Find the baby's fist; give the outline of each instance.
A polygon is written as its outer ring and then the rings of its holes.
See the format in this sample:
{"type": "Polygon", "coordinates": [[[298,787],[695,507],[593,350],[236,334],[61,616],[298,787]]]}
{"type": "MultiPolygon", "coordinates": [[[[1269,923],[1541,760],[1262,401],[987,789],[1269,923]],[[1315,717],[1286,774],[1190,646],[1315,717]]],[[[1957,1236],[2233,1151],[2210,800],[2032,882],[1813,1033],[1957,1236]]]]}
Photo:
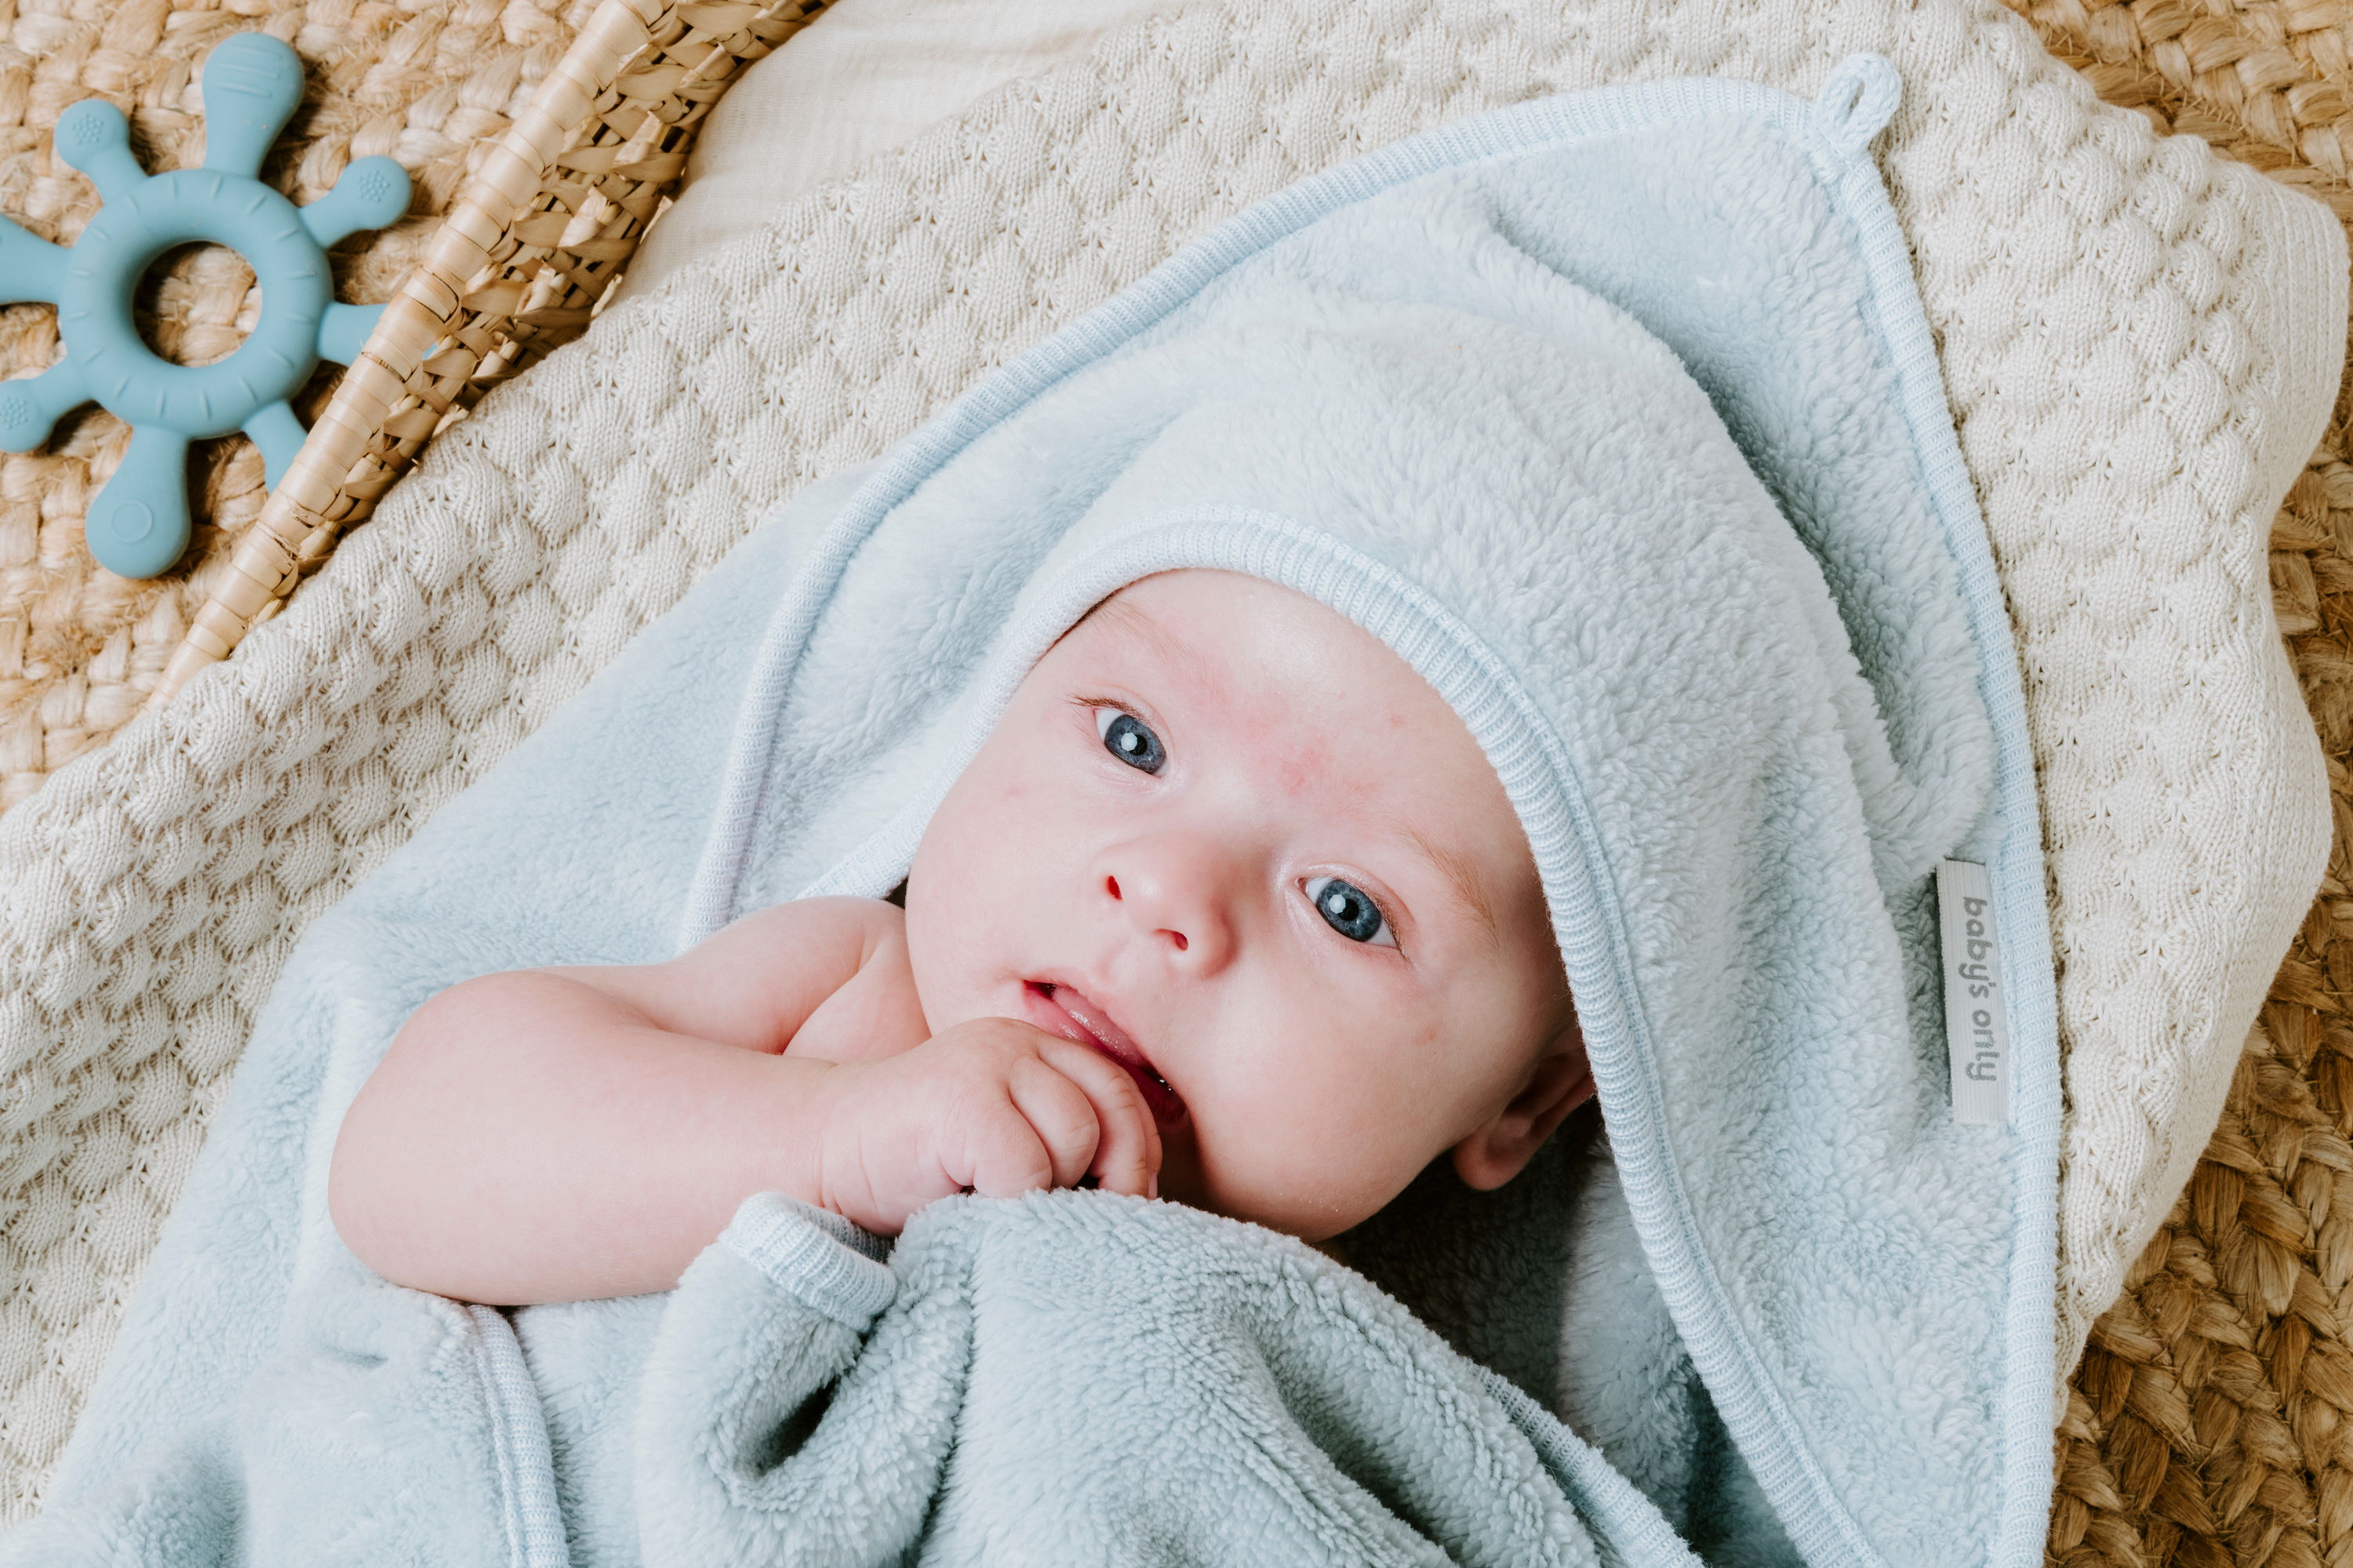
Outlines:
{"type": "Polygon", "coordinates": [[[909,1051],[880,1060],[841,1064],[834,1075],[820,1167],[825,1206],[879,1234],[896,1234],[914,1212],[942,1197],[966,1191],[993,1198],[1074,1184],[1092,1174],[1103,1189],[1143,1196],[1155,1191],[1161,1153],[1157,1128],[1135,1085],[1124,1069],[1094,1051],[1008,1018],[985,1018],[953,1026],[909,1051]]]}

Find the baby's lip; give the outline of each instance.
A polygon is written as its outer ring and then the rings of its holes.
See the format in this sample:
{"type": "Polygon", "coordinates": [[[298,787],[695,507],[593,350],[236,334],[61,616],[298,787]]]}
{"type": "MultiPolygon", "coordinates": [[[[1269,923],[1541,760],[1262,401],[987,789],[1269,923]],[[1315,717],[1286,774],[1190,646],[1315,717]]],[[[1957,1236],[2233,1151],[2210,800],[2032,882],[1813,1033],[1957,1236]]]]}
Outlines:
{"type": "Polygon", "coordinates": [[[1060,982],[1032,980],[1024,982],[1024,991],[1045,1027],[1074,1042],[1090,1046],[1124,1069],[1135,1083],[1157,1125],[1165,1130],[1181,1121],[1187,1112],[1183,1099],[1158,1072],[1140,1047],[1103,1009],[1078,989],[1060,982]]]}

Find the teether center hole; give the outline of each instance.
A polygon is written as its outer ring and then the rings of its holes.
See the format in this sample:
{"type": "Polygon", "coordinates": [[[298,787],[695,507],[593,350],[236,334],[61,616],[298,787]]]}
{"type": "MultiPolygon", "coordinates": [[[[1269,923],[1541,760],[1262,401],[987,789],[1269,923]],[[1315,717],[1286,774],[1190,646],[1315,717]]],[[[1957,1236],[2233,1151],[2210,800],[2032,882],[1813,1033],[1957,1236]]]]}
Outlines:
{"type": "Polygon", "coordinates": [[[133,294],[133,319],[142,341],[162,358],[181,366],[200,366],[225,359],[240,347],[259,319],[260,294],[253,270],[237,251],[217,244],[191,243],[169,249],[148,267],[133,294]]]}

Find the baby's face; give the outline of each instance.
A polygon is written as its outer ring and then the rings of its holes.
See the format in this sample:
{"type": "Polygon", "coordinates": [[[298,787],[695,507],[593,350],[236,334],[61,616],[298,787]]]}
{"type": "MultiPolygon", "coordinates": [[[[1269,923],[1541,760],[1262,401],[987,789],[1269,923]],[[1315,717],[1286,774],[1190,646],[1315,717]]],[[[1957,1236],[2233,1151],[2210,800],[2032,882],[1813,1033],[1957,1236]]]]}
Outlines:
{"type": "Polygon", "coordinates": [[[1092,1046],[1129,1067],[1162,1128],[1161,1194],[1318,1241],[1368,1218],[1442,1151],[1475,1186],[1506,1181],[1590,1088],[1544,903],[1525,838],[1497,778],[1452,709],[1378,640],[1306,597],[1247,576],[1196,569],[1147,577],[1110,599],[1043,656],[938,810],[918,849],[906,892],[907,938],[919,998],[934,1032],[976,1017],[1010,1016],[1092,1046]]]}

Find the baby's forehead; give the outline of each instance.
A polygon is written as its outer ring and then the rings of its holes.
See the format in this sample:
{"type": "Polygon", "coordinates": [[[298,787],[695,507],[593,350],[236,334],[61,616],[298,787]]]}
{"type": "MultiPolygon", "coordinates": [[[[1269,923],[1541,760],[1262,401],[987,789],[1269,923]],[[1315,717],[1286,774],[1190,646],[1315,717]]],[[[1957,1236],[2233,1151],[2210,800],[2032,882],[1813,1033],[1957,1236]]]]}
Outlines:
{"type": "Polygon", "coordinates": [[[1436,694],[1376,638],[1306,595],[1263,579],[1222,570],[1193,569],[1158,574],[1130,584],[1095,605],[1074,629],[1082,655],[1099,658],[1127,678],[1151,683],[1163,700],[1182,696],[1241,727],[1254,742],[1280,747],[1312,742],[1328,731],[1352,736],[1368,726],[1393,733],[1385,748],[1413,747],[1416,715],[1430,729],[1461,728],[1436,694]]]}
{"type": "Polygon", "coordinates": [[[1412,673],[1376,638],[1318,600],[1286,586],[1242,573],[1208,567],[1161,572],[1130,582],[1093,605],[1071,630],[1130,645],[1131,651],[1182,665],[1246,662],[1251,653],[1287,653],[1283,662],[1253,672],[1271,680],[1257,683],[1271,693],[1324,670],[1362,669],[1372,663],[1393,663],[1401,673],[1412,673]]]}
{"type": "Polygon", "coordinates": [[[1141,645],[1139,651],[1174,662],[1191,658],[1191,651],[1180,635],[1154,614],[1149,596],[1138,591],[1154,578],[1146,578],[1126,586],[1096,603],[1064,634],[1065,640],[1076,635],[1119,641],[1141,645]]]}

